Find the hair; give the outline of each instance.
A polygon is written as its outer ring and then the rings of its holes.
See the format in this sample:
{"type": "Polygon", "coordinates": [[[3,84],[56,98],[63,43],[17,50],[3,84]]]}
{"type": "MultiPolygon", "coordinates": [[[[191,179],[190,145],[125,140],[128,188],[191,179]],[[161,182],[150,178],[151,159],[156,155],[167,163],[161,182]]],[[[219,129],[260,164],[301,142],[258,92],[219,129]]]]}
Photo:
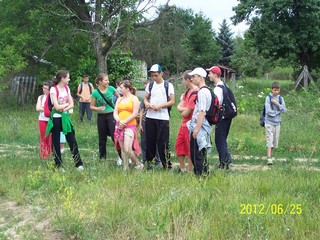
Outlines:
{"type": "Polygon", "coordinates": [[[136,88],[132,86],[131,82],[129,81],[131,80],[125,80],[120,84],[124,84],[123,85],[124,88],[128,88],[130,90],[131,94],[135,95],[136,93],[136,88]]]}
{"type": "Polygon", "coordinates": [[[53,78],[53,81],[52,79],[54,85],[56,85],[60,83],[61,79],[67,77],[67,75],[70,73],[66,70],[59,70],[56,74],[55,78],[53,78]]]}
{"type": "Polygon", "coordinates": [[[44,86],[48,86],[49,88],[50,89],[52,85],[52,81],[50,80],[48,80],[44,82],[43,85],[44,86]]]}
{"type": "Polygon", "coordinates": [[[107,74],[103,73],[99,73],[95,79],[95,83],[98,85],[103,79],[104,77],[109,76],[107,74]]]}
{"type": "Polygon", "coordinates": [[[187,70],[182,74],[183,78],[184,79],[191,80],[191,78],[192,76],[187,73],[193,72],[191,70],[187,70]]]}
{"type": "Polygon", "coordinates": [[[89,77],[89,75],[88,74],[84,74],[83,77],[84,78],[89,77]]]}
{"type": "Polygon", "coordinates": [[[123,81],[121,78],[117,78],[115,81],[116,86],[120,86],[123,81]]]}
{"type": "Polygon", "coordinates": [[[271,88],[274,89],[272,88],[280,89],[280,83],[278,82],[273,82],[271,88]]]}

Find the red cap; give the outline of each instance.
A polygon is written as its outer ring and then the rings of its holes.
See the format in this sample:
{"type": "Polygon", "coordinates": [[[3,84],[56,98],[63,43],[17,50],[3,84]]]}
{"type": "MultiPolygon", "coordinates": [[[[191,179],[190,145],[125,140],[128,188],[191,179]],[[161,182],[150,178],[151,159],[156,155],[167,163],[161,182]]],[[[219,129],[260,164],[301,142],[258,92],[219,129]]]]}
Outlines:
{"type": "Polygon", "coordinates": [[[208,72],[211,72],[217,74],[219,76],[221,76],[221,69],[220,68],[216,66],[212,66],[211,68],[205,70],[208,72]]]}

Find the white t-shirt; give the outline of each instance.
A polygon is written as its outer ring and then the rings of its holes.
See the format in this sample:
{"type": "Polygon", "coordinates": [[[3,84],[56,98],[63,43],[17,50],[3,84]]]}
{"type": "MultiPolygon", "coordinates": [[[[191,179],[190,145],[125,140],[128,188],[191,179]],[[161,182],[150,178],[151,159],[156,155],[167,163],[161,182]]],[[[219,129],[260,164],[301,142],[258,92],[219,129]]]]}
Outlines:
{"type": "MultiPolygon", "coordinates": [[[[57,87],[59,91],[58,101],[59,105],[61,105],[67,103],[68,103],[69,99],[70,90],[68,86],[67,85],[68,91],[69,92],[67,92],[64,86],[63,90],[58,87],[57,87]]],[[[53,93],[55,93],[57,97],[56,87],[55,89],[55,87],[51,87],[50,90],[50,94],[53,93]]],[[[61,117],[61,115],[56,113],[52,115],[54,116],[52,117],[58,118],[56,117],[61,117]]],[[[53,104],[52,98],[51,101],[53,104]]]]}
{"type": "MultiPolygon", "coordinates": [[[[166,90],[164,84],[164,81],[158,85],[155,81],[151,90],[150,105],[158,105],[164,103],[168,101],[167,98],[166,90]]],[[[154,111],[150,109],[148,109],[146,116],[148,118],[163,120],[169,120],[169,114],[167,108],[161,108],[160,110],[156,111],[154,111]]],[[[168,94],[169,96],[174,95],[174,89],[172,84],[168,82],[168,94]]],[[[148,94],[149,94],[149,83],[145,89],[148,94]]]]}
{"type": "MultiPolygon", "coordinates": [[[[43,121],[48,121],[49,119],[49,118],[44,116],[44,112],[39,112],[39,116],[38,120],[43,121]]],[[[41,106],[43,109],[44,105],[44,104],[46,100],[46,95],[41,95],[41,106]]]]}
{"type": "MultiPolygon", "coordinates": [[[[201,111],[205,112],[209,110],[212,100],[211,94],[210,90],[204,87],[205,88],[200,89],[197,96],[197,100],[193,114],[192,119],[193,120],[192,122],[196,123],[196,121],[198,118],[200,111],[201,111]]],[[[204,117],[204,121],[207,121],[206,117],[205,119],[204,117]]]]}
{"type": "Polygon", "coordinates": [[[213,91],[215,92],[213,93],[217,96],[219,100],[219,104],[222,105],[223,101],[223,89],[220,87],[217,86],[219,85],[223,86],[225,84],[221,81],[217,83],[213,91]]]}

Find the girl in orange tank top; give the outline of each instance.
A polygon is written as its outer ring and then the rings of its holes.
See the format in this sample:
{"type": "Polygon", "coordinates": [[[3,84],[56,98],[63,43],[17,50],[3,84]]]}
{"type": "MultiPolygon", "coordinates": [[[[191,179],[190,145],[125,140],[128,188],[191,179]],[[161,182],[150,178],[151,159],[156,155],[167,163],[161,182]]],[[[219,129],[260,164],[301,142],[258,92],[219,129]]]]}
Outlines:
{"type": "Polygon", "coordinates": [[[128,154],[136,166],[136,169],[140,170],[143,168],[143,164],[139,162],[137,155],[141,154],[140,153],[140,149],[136,131],[136,124],[137,126],[136,117],[137,117],[140,104],[139,100],[136,96],[132,94],[135,90],[129,80],[124,80],[120,86],[121,92],[123,96],[117,100],[113,114],[116,121],[116,128],[114,136],[116,141],[120,144],[121,152],[122,159],[124,163],[124,171],[129,170],[128,154]]]}

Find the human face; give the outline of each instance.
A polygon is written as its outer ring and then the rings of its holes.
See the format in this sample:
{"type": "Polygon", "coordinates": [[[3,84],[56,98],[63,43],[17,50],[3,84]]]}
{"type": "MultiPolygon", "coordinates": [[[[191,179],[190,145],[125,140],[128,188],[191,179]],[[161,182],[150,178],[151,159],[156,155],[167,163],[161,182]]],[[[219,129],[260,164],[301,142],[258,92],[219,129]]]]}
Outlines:
{"type": "Polygon", "coordinates": [[[62,78],[62,82],[66,85],[68,85],[68,84],[70,81],[70,76],[68,73],[67,76],[62,78]]]}
{"type": "Polygon", "coordinates": [[[129,91],[130,93],[130,90],[129,89],[124,87],[124,84],[121,84],[120,87],[121,94],[125,96],[129,91]]]}
{"type": "Polygon", "coordinates": [[[89,77],[87,76],[83,78],[84,83],[85,82],[88,82],[89,81],[89,77]]]}
{"type": "Polygon", "coordinates": [[[46,96],[49,92],[49,86],[43,85],[42,89],[44,94],[46,94],[46,96]]]}
{"type": "Polygon", "coordinates": [[[199,86],[201,82],[201,77],[199,75],[195,74],[196,75],[192,75],[191,80],[191,81],[194,85],[199,86]]]}
{"type": "Polygon", "coordinates": [[[99,83],[99,85],[106,87],[107,87],[109,83],[109,79],[108,76],[104,76],[103,78],[99,83]]]}
{"type": "Polygon", "coordinates": [[[273,96],[278,96],[280,92],[280,88],[272,88],[272,92],[273,96]]]}
{"type": "Polygon", "coordinates": [[[153,72],[152,71],[151,76],[154,80],[155,82],[160,83],[162,79],[163,73],[161,72],[153,72]]]}

